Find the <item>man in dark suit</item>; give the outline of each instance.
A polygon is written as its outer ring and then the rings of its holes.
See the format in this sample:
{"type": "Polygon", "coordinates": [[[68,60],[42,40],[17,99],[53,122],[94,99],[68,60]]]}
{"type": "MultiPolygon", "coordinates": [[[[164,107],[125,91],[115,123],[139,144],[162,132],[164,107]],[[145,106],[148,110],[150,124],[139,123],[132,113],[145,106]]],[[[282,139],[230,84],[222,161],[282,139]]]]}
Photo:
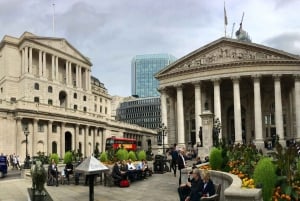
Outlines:
{"type": "Polygon", "coordinates": [[[182,173],[181,175],[181,170],[185,168],[185,160],[184,158],[182,149],[179,150],[178,161],[178,169],[180,174],[179,177],[179,187],[181,184],[181,177],[182,173]]]}

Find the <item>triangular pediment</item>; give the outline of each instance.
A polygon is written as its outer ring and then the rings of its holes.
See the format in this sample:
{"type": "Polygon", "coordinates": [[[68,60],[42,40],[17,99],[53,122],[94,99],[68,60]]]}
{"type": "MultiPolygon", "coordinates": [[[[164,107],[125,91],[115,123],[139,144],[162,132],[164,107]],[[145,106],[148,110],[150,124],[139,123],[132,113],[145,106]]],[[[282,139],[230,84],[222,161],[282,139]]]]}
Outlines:
{"type": "Polygon", "coordinates": [[[45,45],[57,50],[62,51],[66,54],[71,55],[71,56],[76,58],[80,60],[87,60],[87,58],[85,57],[77,50],[64,39],[58,39],[40,38],[35,38],[34,41],[45,45]]]}
{"type": "Polygon", "coordinates": [[[46,46],[50,48],[55,49],[55,51],[59,51],[70,56],[80,60],[91,65],[92,65],[89,59],[82,54],[75,48],[66,40],[63,38],[47,37],[43,37],[37,36],[33,34],[28,32],[24,32],[22,36],[20,38],[21,41],[26,40],[28,40],[34,43],[37,43],[41,45],[46,46]]]}
{"type": "Polygon", "coordinates": [[[187,69],[198,68],[211,66],[224,64],[225,65],[237,63],[241,64],[244,62],[256,62],[280,60],[300,60],[300,57],[283,51],[261,45],[253,43],[247,42],[243,42],[233,39],[226,38],[222,38],[215,41],[192,52],[176,61],[160,71],[156,76],[157,77],[163,76],[165,74],[170,74],[187,69]]]}

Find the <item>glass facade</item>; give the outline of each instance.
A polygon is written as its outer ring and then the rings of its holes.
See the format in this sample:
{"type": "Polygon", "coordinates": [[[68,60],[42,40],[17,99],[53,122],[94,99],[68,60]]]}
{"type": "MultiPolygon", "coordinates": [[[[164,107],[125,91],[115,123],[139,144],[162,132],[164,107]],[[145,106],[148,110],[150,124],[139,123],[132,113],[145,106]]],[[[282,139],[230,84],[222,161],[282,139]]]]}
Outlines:
{"type": "Polygon", "coordinates": [[[132,60],[131,68],[132,76],[132,95],[137,96],[140,98],[149,97],[154,97],[159,96],[159,92],[157,90],[158,84],[159,86],[158,80],[155,79],[154,75],[159,71],[168,65],[176,60],[177,59],[173,56],[169,54],[148,54],[146,55],[139,55],[135,56],[132,60]]]}
{"type": "Polygon", "coordinates": [[[160,97],[156,97],[152,98],[141,98],[131,101],[124,102],[120,104],[120,106],[117,110],[117,120],[126,122],[132,124],[136,124],[140,126],[152,129],[157,129],[159,126],[161,122],[160,101],[160,97]]]}

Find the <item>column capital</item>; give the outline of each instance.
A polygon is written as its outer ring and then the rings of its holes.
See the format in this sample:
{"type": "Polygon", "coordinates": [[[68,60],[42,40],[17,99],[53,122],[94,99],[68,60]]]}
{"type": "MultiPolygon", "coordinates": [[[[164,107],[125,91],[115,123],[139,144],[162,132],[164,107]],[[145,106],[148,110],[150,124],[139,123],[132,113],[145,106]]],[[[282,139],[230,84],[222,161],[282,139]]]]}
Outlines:
{"type": "Polygon", "coordinates": [[[254,81],[259,81],[262,76],[259,74],[255,74],[251,76],[254,81]]]}
{"type": "Polygon", "coordinates": [[[215,84],[220,84],[221,80],[222,79],[218,77],[216,78],[212,78],[211,81],[215,84]]]}
{"type": "Polygon", "coordinates": [[[167,91],[167,87],[158,87],[157,90],[158,91],[161,93],[165,93],[167,91]]]}
{"type": "Polygon", "coordinates": [[[182,83],[177,83],[179,84],[175,84],[174,87],[178,89],[182,89],[183,85],[182,83]]]}
{"type": "Polygon", "coordinates": [[[280,79],[282,75],[280,74],[272,74],[272,75],[274,79],[274,81],[280,81],[280,79]]]}
{"type": "Polygon", "coordinates": [[[201,87],[201,85],[202,81],[195,81],[191,83],[196,87],[201,87]]]}
{"type": "Polygon", "coordinates": [[[295,81],[300,81],[300,74],[294,74],[293,76],[295,81]]]}
{"type": "Polygon", "coordinates": [[[240,78],[239,76],[233,76],[231,77],[230,77],[233,82],[235,83],[239,82],[240,78]]]}

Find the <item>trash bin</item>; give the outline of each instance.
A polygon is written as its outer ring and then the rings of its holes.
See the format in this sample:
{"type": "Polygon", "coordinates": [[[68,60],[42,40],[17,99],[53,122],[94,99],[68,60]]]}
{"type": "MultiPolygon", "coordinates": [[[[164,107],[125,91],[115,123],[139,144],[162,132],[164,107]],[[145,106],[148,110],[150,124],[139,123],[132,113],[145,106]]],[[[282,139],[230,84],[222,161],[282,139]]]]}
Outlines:
{"type": "Polygon", "coordinates": [[[164,172],[165,160],[165,156],[161,155],[155,155],[155,160],[153,164],[154,173],[159,173],[163,174],[164,172]]]}

